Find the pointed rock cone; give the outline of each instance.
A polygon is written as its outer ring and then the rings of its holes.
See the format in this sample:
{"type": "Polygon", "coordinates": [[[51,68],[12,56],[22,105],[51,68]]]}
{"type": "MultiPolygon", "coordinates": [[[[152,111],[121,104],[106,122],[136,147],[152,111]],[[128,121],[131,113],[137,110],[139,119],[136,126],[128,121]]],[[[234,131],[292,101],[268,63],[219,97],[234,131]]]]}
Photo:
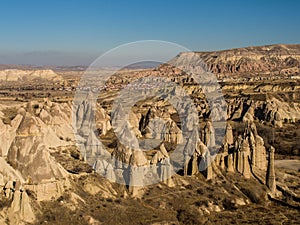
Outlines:
{"type": "Polygon", "coordinates": [[[21,222],[32,223],[33,223],[35,219],[35,216],[32,209],[30,205],[29,198],[26,192],[24,191],[19,191],[19,190],[15,192],[14,195],[13,201],[10,208],[8,212],[9,219],[12,224],[24,224],[21,222]]]}

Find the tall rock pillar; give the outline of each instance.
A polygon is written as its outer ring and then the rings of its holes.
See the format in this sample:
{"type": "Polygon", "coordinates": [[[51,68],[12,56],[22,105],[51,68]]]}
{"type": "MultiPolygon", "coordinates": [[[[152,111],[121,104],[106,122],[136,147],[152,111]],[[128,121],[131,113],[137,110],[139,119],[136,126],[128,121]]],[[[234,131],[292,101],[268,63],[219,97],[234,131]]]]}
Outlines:
{"type": "Polygon", "coordinates": [[[275,174],[274,161],[274,157],[275,149],[272,145],[269,150],[269,158],[267,174],[267,182],[266,180],[267,185],[271,191],[272,194],[275,194],[276,188],[275,174]]]}

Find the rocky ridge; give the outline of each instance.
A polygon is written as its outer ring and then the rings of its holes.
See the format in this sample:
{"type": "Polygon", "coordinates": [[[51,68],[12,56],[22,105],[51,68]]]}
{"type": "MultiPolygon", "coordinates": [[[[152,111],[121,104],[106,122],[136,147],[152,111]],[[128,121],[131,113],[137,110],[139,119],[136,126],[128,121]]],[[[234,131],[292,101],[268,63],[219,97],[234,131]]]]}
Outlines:
{"type": "MultiPolygon", "coordinates": [[[[300,58],[300,45],[289,45],[280,44],[276,45],[263,46],[240,48],[220,51],[210,52],[195,52],[207,65],[208,69],[216,75],[227,76],[236,76],[236,77],[245,75],[252,76],[259,75],[260,77],[265,75],[270,76],[274,76],[279,75],[283,76],[299,74],[300,58]]],[[[186,57],[185,55],[190,53],[183,53],[178,56],[176,60],[180,60],[181,57],[186,57]]]]}
{"type": "Polygon", "coordinates": [[[11,82],[30,81],[48,81],[55,82],[62,81],[63,77],[57,74],[52,70],[48,69],[49,70],[29,70],[11,69],[7,69],[3,70],[0,70],[0,81],[3,82],[11,82]]]}

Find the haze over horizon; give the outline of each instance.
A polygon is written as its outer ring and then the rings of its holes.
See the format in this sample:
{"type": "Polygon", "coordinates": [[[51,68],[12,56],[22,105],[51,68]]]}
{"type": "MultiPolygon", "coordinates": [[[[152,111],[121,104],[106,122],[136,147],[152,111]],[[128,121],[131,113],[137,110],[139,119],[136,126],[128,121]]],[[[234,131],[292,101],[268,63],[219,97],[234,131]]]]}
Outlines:
{"type": "Polygon", "coordinates": [[[295,44],[300,43],[300,32],[299,28],[300,16],[298,12],[300,2],[290,0],[286,1],[274,1],[270,3],[266,1],[217,1],[206,2],[200,1],[173,1],[167,0],[163,2],[157,1],[132,1],[128,2],[118,1],[75,1],[71,3],[54,0],[49,2],[32,1],[12,1],[2,3],[2,12],[0,16],[0,24],[2,31],[0,38],[0,64],[63,65],[67,66],[76,65],[88,65],[99,56],[110,49],[126,43],[142,40],[160,40],[173,42],[195,51],[204,51],[219,50],[243,47],[276,44],[295,44]]]}

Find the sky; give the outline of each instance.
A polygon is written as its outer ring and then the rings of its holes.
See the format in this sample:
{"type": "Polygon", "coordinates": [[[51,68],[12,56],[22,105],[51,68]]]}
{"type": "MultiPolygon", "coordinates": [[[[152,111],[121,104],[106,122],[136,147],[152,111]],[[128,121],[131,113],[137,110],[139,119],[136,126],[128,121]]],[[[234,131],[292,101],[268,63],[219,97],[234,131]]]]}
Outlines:
{"type": "Polygon", "coordinates": [[[146,40],[162,40],[176,43],[194,51],[208,51],[250,46],[264,45],[281,43],[294,44],[300,43],[300,1],[294,0],[284,0],[280,1],[272,0],[213,0],[209,1],[193,0],[182,1],[174,0],[131,0],[79,0],[67,1],[59,0],[43,1],[27,0],[1,1],[0,25],[1,29],[0,38],[0,64],[64,65],[88,65],[99,56],[109,50],[123,44],[135,41],[146,40]]]}

